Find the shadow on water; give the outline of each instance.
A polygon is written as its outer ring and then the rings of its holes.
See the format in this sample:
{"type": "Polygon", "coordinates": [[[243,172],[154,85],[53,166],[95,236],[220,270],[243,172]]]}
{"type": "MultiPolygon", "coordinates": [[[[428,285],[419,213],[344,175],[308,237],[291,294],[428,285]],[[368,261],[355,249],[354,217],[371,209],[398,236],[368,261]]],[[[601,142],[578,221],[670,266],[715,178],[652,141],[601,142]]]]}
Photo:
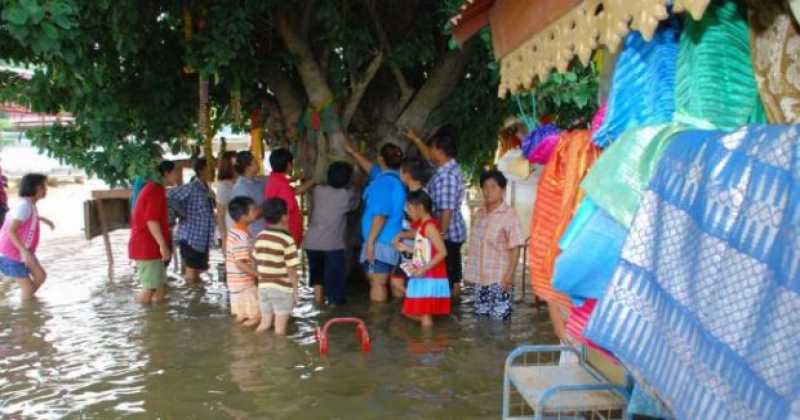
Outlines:
{"type": "Polygon", "coordinates": [[[17,289],[0,279],[0,418],[195,418],[199,419],[292,418],[496,418],[499,414],[503,362],[506,354],[518,344],[554,342],[546,314],[527,303],[517,304],[512,322],[500,323],[475,318],[469,311],[469,303],[457,304],[452,315],[438,320],[434,330],[425,331],[402,317],[396,304],[370,305],[365,293],[356,291],[346,307],[317,309],[311,302],[311,291],[304,288],[288,338],[257,334],[231,325],[226,288],[213,272],[203,289],[186,289],[180,280],[172,279],[171,299],[165,305],[143,308],[133,302],[137,285],[124,253],[125,232],[115,233],[115,281],[108,282],[101,241],[75,247],[75,241],[44,245],[41,256],[51,276],[35,302],[20,303],[17,289]],[[329,356],[320,357],[314,331],[323,321],[336,316],[359,316],[366,322],[373,342],[371,353],[362,354],[352,325],[338,325],[331,328],[329,356]]]}

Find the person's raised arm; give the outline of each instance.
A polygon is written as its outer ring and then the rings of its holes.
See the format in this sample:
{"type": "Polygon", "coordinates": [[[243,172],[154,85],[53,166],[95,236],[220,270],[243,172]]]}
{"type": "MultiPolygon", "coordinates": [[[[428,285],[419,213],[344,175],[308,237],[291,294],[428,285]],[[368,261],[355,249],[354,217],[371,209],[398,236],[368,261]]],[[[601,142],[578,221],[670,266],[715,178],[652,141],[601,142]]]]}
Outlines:
{"type": "Polygon", "coordinates": [[[309,179],[301,184],[301,185],[297,187],[295,191],[297,195],[302,195],[304,194],[316,185],[316,181],[312,179],[309,179]]]}
{"type": "Polygon", "coordinates": [[[345,151],[351,155],[356,161],[359,166],[367,173],[369,173],[373,165],[373,163],[356,150],[352,145],[351,140],[350,142],[349,138],[345,144],[345,151]]]}
{"type": "Polygon", "coordinates": [[[431,155],[430,148],[416,133],[413,129],[409,129],[401,133],[406,137],[417,147],[424,159],[431,161],[431,155]]]}

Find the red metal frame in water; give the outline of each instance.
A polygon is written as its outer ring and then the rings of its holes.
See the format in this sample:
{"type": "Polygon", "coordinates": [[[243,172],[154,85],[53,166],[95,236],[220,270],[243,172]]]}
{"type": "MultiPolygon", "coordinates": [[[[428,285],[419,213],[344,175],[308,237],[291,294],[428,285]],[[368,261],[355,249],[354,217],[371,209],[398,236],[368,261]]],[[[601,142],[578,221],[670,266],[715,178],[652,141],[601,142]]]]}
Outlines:
{"type": "Polygon", "coordinates": [[[327,321],[321,329],[318,326],[316,333],[316,337],[319,343],[320,353],[322,355],[326,355],[329,349],[328,342],[328,330],[333,324],[350,323],[356,324],[356,332],[363,352],[369,352],[371,348],[371,344],[366,325],[361,319],[353,317],[341,317],[339,318],[333,318],[327,321]]]}

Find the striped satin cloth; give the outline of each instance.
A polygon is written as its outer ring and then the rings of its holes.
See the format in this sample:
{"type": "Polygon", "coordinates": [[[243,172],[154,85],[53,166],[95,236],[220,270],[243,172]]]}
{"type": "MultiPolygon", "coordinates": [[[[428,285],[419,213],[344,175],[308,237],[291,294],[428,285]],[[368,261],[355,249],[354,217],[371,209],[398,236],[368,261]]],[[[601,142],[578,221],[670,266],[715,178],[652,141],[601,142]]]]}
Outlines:
{"type": "Polygon", "coordinates": [[[614,354],[657,392],[678,418],[717,419],[800,419],[800,178],[800,126],[757,126],[746,127],[732,133],[709,131],[689,131],[677,134],[663,155],[631,227],[617,267],[604,297],[599,301],[584,333],[586,337],[614,354]]]}

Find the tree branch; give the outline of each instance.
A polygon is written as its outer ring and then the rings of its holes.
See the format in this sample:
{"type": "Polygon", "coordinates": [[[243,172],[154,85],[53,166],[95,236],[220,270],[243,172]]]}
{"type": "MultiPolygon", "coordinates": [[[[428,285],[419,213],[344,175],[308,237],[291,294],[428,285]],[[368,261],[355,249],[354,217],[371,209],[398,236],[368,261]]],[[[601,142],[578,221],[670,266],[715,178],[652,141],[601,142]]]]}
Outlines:
{"type": "Polygon", "coordinates": [[[307,95],[311,103],[314,107],[318,107],[334,97],[328,85],[326,78],[314,56],[306,39],[299,34],[296,30],[298,26],[291,15],[284,8],[278,12],[277,21],[277,28],[289,52],[298,58],[297,66],[297,70],[303,81],[303,85],[307,95]]]}
{"type": "MultiPolygon", "coordinates": [[[[390,44],[388,36],[383,26],[380,16],[377,11],[374,0],[366,0],[366,5],[380,42],[382,48],[387,54],[390,50],[390,44]]],[[[401,92],[401,96],[399,102],[399,109],[402,109],[413,96],[414,91],[408,83],[401,69],[395,63],[390,60],[389,64],[392,72],[399,87],[401,92]]]]}
{"type": "Polygon", "coordinates": [[[382,65],[384,56],[383,52],[378,52],[369,64],[361,76],[356,80],[351,80],[351,93],[345,106],[342,121],[342,125],[345,129],[349,126],[350,122],[362,99],[370,83],[373,79],[382,65]]]}
{"type": "Polygon", "coordinates": [[[311,25],[311,23],[313,16],[313,6],[314,0],[306,0],[304,7],[302,20],[301,33],[303,37],[307,39],[311,25]]]}
{"type": "Polygon", "coordinates": [[[294,88],[291,80],[285,72],[277,65],[270,65],[267,71],[268,88],[274,95],[280,110],[284,125],[290,138],[294,136],[294,129],[302,115],[303,109],[302,100],[294,88]]]}
{"type": "Polygon", "coordinates": [[[400,128],[422,129],[430,114],[452,91],[462,79],[465,69],[477,46],[477,38],[473,38],[465,44],[461,50],[450,50],[443,59],[433,70],[423,86],[419,90],[407,107],[395,121],[395,125],[400,128]]]}

